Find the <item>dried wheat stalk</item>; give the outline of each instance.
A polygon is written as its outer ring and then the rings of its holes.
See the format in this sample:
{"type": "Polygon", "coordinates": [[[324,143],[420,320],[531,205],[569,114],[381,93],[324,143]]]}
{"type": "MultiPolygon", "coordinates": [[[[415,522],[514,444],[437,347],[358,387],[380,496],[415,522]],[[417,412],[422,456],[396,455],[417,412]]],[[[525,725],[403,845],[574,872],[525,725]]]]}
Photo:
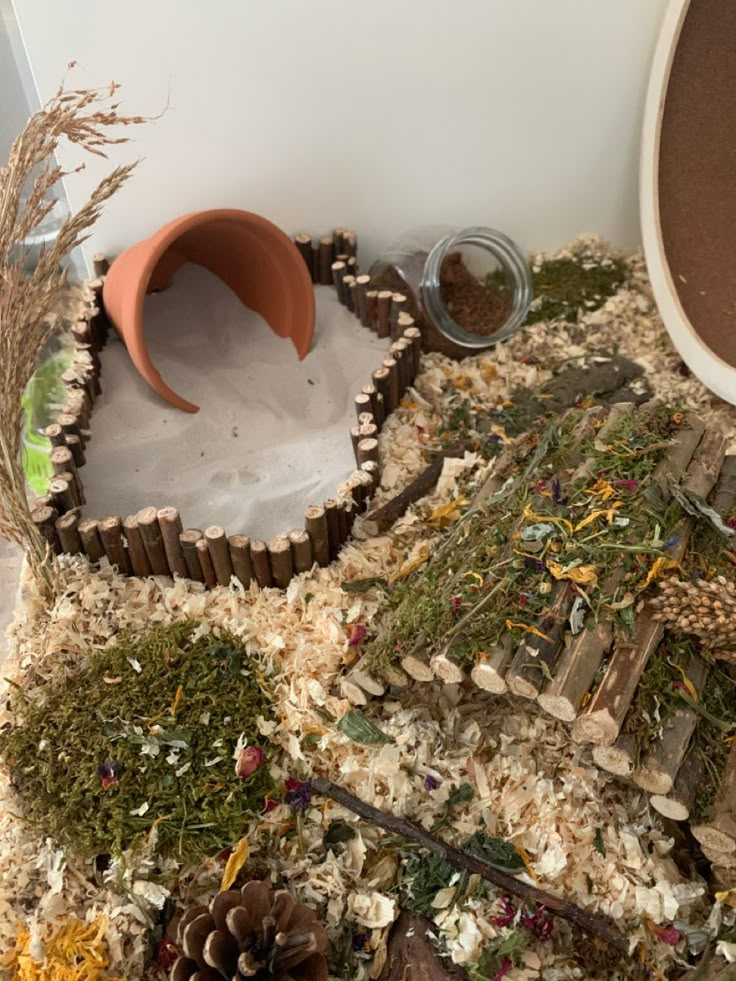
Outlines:
{"type": "Polygon", "coordinates": [[[55,312],[65,286],[61,261],[88,237],[88,231],[99,217],[102,206],[129,178],[135,164],[116,168],[100,182],[85,205],[64,221],[53,244],[42,252],[32,276],[24,273],[24,242],[53,210],[52,188],[66,175],[54,157],[61,142],[68,141],[95,155],[104,156],[106,146],[126,142],[126,137],[112,135],[108,130],[144,122],[144,117],[123,115],[114,97],[118,87],[113,83],[106,89],[66,89],[63,82],[50,101],[31,116],[20,136],[12,144],[7,166],[0,168],[0,535],[20,545],[26,551],[31,571],[49,591],[53,588],[55,574],[53,559],[33,523],[28,505],[21,456],[22,418],[21,399],[40,356],[55,328],[55,312]]]}
{"type": "Polygon", "coordinates": [[[705,642],[707,650],[715,657],[736,662],[736,584],[720,576],[711,581],[700,580],[695,583],[672,578],[660,582],[660,594],[652,600],[656,618],[666,623],[671,630],[696,636],[705,642]]]}

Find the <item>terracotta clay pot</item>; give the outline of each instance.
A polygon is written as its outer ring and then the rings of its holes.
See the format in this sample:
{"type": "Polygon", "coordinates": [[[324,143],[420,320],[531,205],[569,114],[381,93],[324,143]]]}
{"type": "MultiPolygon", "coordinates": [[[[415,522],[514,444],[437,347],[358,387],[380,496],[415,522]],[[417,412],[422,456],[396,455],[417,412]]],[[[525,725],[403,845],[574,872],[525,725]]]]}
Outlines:
{"type": "Polygon", "coordinates": [[[150,237],[129,248],[112,263],[104,283],[103,298],[108,316],[120,334],[137,369],[156,392],[169,402],[184,411],[197,412],[199,407],[183,399],[164,382],[150,358],[144,339],[143,307],[146,293],[168,287],[180,266],[188,262],[200,265],[216,275],[228,285],[244,304],[261,315],[278,336],[291,338],[301,360],[310,350],[315,324],[315,298],[310,276],[303,259],[290,239],[272,223],[256,214],[234,209],[223,209],[191,213],[171,221],[150,237]]]}

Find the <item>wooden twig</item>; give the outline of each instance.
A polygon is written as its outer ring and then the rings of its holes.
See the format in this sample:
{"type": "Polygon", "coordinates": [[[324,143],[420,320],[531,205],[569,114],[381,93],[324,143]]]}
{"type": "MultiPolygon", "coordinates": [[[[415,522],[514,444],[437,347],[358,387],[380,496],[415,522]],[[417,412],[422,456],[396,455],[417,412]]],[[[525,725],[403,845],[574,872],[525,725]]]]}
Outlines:
{"type": "Polygon", "coordinates": [[[370,535],[381,534],[390,528],[399,518],[403,516],[412,504],[429,494],[439,480],[446,458],[462,457],[465,452],[472,449],[473,444],[469,442],[454,445],[443,449],[433,461],[402,491],[384,505],[369,513],[364,520],[363,528],[370,535]]]}
{"type": "Polygon", "coordinates": [[[629,954],[630,942],[608,918],[588,912],[574,904],[529,884],[451,845],[447,844],[413,823],[386,813],[371,806],[330,781],[317,777],[312,780],[312,789],[322,795],[330,798],[365,819],[392,833],[420,845],[454,866],[480,876],[498,888],[524,901],[538,904],[582,930],[603,940],[622,953],[629,954]]]}

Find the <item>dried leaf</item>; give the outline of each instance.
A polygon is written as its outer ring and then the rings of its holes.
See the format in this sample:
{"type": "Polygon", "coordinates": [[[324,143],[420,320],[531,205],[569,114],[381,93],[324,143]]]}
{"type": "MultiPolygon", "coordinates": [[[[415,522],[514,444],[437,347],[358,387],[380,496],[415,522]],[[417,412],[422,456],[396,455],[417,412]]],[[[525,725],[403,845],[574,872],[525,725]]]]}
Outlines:
{"type": "Polygon", "coordinates": [[[550,637],[542,632],[537,628],[531,625],[528,625],[521,622],[512,621],[510,618],[505,621],[506,628],[510,630],[516,628],[539,637],[551,643],[552,641],[550,637]]]}
{"type": "Polygon", "coordinates": [[[573,531],[573,525],[568,519],[547,515],[539,514],[535,512],[527,505],[524,509],[523,516],[529,520],[537,522],[549,522],[557,525],[565,530],[571,535],[573,531]]]}
{"type": "Polygon", "coordinates": [[[427,524],[434,528],[439,529],[443,528],[450,524],[452,518],[456,515],[458,511],[468,503],[467,499],[462,496],[446,504],[438,507],[432,511],[427,520],[427,524]]]}
{"type": "Polygon", "coordinates": [[[546,561],[547,568],[556,580],[568,580],[580,585],[589,585],[593,586],[597,585],[597,568],[593,565],[576,565],[564,567],[559,563],[551,559],[546,561]]]}
{"type": "Polygon", "coordinates": [[[586,611],[584,599],[580,596],[577,596],[573,603],[569,618],[571,633],[575,635],[581,632],[584,625],[586,611]]]}
{"type": "Polygon", "coordinates": [[[730,539],[736,536],[736,529],[732,528],[725,524],[721,516],[698,495],[693,493],[680,485],[671,475],[668,482],[672,495],[685,512],[694,517],[704,519],[710,523],[714,529],[726,538],[730,539]]]}
{"type": "Polygon", "coordinates": [[[430,556],[430,549],[428,543],[423,543],[416,551],[414,557],[406,561],[391,577],[390,581],[395,582],[407,577],[427,562],[430,556]]]}
{"type": "Polygon", "coordinates": [[[668,658],[668,663],[679,672],[682,678],[682,681],[690,696],[694,702],[698,702],[698,693],[696,688],[692,681],[691,681],[682,667],[668,658]]]}
{"type": "Polygon", "coordinates": [[[364,745],[390,743],[394,741],[373,723],[358,709],[352,709],[338,721],[336,728],[355,742],[364,745]]]}
{"type": "Polygon", "coordinates": [[[522,541],[539,541],[545,538],[555,530],[554,525],[548,522],[542,522],[526,526],[521,532],[520,537],[522,541]]]}
{"type": "Polygon", "coordinates": [[[247,835],[240,839],[240,840],[228,859],[223,874],[219,890],[224,891],[230,889],[248,858],[250,850],[247,835]]]}
{"type": "Polygon", "coordinates": [[[595,510],[577,524],[575,525],[574,530],[576,532],[590,525],[600,517],[605,517],[610,525],[616,517],[616,509],[622,505],[623,501],[616,501],[610,508],[595,510]]]}
{"type": "Polygon", "coordinates": [[[607,854],[606,847],[603,838],[601,828],[597,828],[593,840],[593,844],[597,851],[605,858],[607,854]]]}

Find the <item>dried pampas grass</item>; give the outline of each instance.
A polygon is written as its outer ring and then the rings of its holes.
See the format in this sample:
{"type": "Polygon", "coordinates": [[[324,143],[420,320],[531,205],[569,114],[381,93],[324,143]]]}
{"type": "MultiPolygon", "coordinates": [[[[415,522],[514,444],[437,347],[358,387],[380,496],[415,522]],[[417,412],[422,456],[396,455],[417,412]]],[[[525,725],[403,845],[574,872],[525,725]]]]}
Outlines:
{"type": "Polygon", "coordinates": [[[0,535],[25,549],[32,572],[50,594],[55,580],[55,563],[34,524],[28,502],[21,457],[22,416],[21,399],[40,356],[55,328],[54,313],[66,283],[61,261],[88,237],[88,231],[100,216],[102,206],[127,180],[136,164],[116,168],[99,183],[86,205],[64,221],[53,244],[42,251],[33,274],[25,273],[26,242],[30,234],[46,219],[56,204],[50,192],[66,174],[56,162],[55,155],[60,143],[66,140],[97,156],[105,156],[105,147],[127,141],[127,137],[111,135],[110,130],[146,121],[143,117],[123,115],[114,97],[118,87],[114,82],[106,89],[66,89],[63,82],[51,100],[31,116],[21,134],[13,143],[7,166],[0,169],[0,535]]]}

